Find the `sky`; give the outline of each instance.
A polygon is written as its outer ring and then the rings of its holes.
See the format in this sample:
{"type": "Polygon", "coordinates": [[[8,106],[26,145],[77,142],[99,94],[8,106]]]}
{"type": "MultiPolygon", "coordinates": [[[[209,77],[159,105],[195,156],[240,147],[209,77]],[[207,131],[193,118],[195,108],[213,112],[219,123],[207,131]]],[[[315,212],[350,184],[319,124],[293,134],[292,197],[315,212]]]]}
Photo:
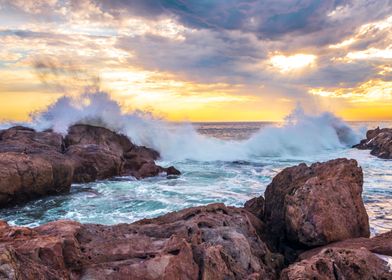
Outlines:
{"type": "Polygon", "coordinates": [[[71,96],[78,103],[78,97],[87,92],[104,91],[121,104],[123,111],[142,110],[173,121],[281,121],[299,102],[308,112],[330,111],[347,120],[392,120],[392,0],[335,1],[325,0],[136,0],[0,0],[0,120],[28,120],[31,113],[43,110],[62,96],[71,96]]]}

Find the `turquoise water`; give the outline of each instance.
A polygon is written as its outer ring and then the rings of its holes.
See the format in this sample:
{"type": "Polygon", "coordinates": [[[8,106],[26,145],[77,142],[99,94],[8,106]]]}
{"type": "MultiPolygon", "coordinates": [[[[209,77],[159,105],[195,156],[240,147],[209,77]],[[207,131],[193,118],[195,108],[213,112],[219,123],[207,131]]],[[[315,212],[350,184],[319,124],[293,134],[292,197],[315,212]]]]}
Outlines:
{"type": "MultiPolygon", "coordinates": [[[[146,179],[138,181],[130,177],[123,177],[110,180],[80,185],[73,185],[70,194],[66,195],[48,197],[15,207],[0,210],[0,219],[8,220],[11,224],[33,226],[60,219],[70,219],[86,223],[114,224],[135,221],[143,218],[154,217],[172,211],[188,207],[216,202],[222,202],[228,205],[242,206],[245,201],[253,197],[261,195],[273,177],[283,168],[303,162],[308,163],[342,157],[353,158],[357,160],[364,170],[364,191],[363,196],[370,218],[373,233],[379,233],[392,229],[392,161],[378,159],[370,155],[368,151],[364,151],[348,148],[340,148],[321,152],[311,156],[277,156],[273,157],[261,156],[256,156],[250,159],[235,161],[212,161],[182,160],[160,161],[160,165],[174,165],[182,171],[182,175],[174,179],[168,179],[164,176],[146,179]]],[[[195,124],[201,134],[222,139],[243,141],[268,124],[264,123],[229,123],[227,124],[195,124]]],[[[354,123],[350,125],[355,128],[373,125],[364,123],[354,123]]]]}

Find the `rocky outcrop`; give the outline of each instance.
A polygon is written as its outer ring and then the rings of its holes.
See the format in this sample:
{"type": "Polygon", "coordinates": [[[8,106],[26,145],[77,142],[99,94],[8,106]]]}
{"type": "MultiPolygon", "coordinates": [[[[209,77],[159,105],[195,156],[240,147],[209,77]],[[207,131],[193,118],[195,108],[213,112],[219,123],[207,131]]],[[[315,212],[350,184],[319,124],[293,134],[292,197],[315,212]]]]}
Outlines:
{"type": "Polygon", "coordinates": [[[355,160],[338,159],[322,163],[316,163],[309,166],[303,164],[285,169],[276,176],[265,192],[265,199],[264,220],[266,224],[268,239],[272,241],[272,246],[280,250],[284,250],[288,247],[304,250],[317,246],[325,245],[335,241],[358,237],[369,237],[369,226],[368,217],[361,196],[362,192],[363,176],[362,171],[355,160]]]}
{"type": "Polygon", "coordinates": [[[57,221],[33,229],[25,228],[11,227],[4,223],[0,224],[0,273],[11,280],[15,274],[21,279],[175,279],[276,279],[281,268],[283,258],[278,254],[272,254],[257,234],[261,225],[257,218],[245,210],[232,207],[227,207],[222,204],[212,204],[207,206],[191,208],[165,215],[155,219],[142,220],[133,224],[124,224],[113,226],[105,226],[88,224],[84,225],[68,221],[57,221]]]}
{"type": "Polygon", "coordinates": [[[27,200],[46,195],[63,193],[68,191],[72,182],[74,169],[71,160],[63,154],[64,148],[64,144],[61,135],[51,132],[36,132],[32,129],[21,127],[14,127],[0,132],[0,207],[12,203],[16,203],[27,200]]]}
{"type": "Polygon", "coordinates": [[[358,249],[342,249],[332,248],[330,249],[325,249],[313,257],[291,265],[282,271],[280,279],[282,280],[305,279],[315,279],[319,280],[340,279],[352,280],[365,279],[379,279],[388,280],[392,279],[392,273],[386,262],[364,248],[358,249]]]}
{"type": "Polygon", "coordinates": [[[307,251],[303,253],[299,256],[299,259],[306,259],[311,257],[317,254],[321,251],[325,249],[332,248],[342,248],[357,249],[364,248],[373,253],[383,255],[392,256],[392,231],[387,232],[371,238],[359,238],[349,239],[342,241],[336,242],[320,247],[315,248],[307,251]]]}
{"type": "Polygon", "coordinates": [[[386,128],[381,129],[378,127],[373,130],[369,130],[366,135],[366,139],[363,140],[358,144],[352,147],[362,149],[367,149],[371,150],[371,154],[380,158],[387,159],[392,159],[392,129],[386,128]]]}
{"type": "Polygon", "coordinates": [[[38,132],[32,129],[19,126],[0,131],[0,207],[36,198],[42,196],[68,192],[72,182],[88,182],[110,178],[115,176],[130,175],[139,179],[165,173],[169,175],[180,175],[179,171],[173,167],[165,168],[155,165],[155,160],[159,157],[159,153],[151,149],[134,145],[126,136],[115,133],[105,128],[87,125],[75,125],[69,128],[69,133],[64,139],[62,135],[50,131],[38,132]]]}
{"type": "Polygon", "coordinates": [[[392,279],[392,274],[387,264],[378,254],[392,257],[392,231],[369,239],[369,231],[367,218],[360,195],[362,190],[362,172],[355,160],[339,159],[323,163],[318,163],[308,166],[302,164],[284,170],[276,176],[267,188],[265,199],[261,196],[248,201],[244,208],[228,207],[222,204],[213,204],[181,210],[153,219],[146,219],[130,224],[107,226],[66,221],[58,221],[34,228],[14,227],[0,221],[0,278],[9,279],[179,279],[278,279],[286,280],[303,279],[392,279]]]}

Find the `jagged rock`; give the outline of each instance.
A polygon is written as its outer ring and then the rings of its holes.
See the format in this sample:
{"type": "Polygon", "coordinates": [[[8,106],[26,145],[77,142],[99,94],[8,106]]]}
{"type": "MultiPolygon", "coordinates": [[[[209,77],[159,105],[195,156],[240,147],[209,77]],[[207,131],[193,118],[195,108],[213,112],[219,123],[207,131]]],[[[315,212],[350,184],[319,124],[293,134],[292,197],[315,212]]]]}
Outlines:
{"type": "Polygon", "coordinates": [[[31,129],[20,126],[1,131],[0,136],[0,207],[36,198],[44,195],[57,194],[69,191],[73,176],[73,168],[72,163],[67,157],[62,154],[64,148],[61,135],[56,133],[44,132],[36,132],[31,129]]]}
{"type": "Polygon", "coordinates": [[[80,183],[110,178],[116,176],[131,175],[139,179],[165,173],[169,175],[180,175],[179,171],[173,167],[165,168],[155,165],[155,160],[159,158],[159,153],[151,149],[134,145],[126,136],[115,133],[105,128],[88,125],[74,125],[69,128],[69,132],[65,139],[59,134],[51,131],[37,132],[33,129],[19,126],[0,131],[0,207],[6,206],[51,194],[57,194],[69,191],[72,182],[80,183]]]}
{"type": "Polygon", "coordinates": [[[244,208],[255,215],[256,216],[263,220],[264,218],[264,213],[265,201],[263,197],[261,195],[260,197],[256,197],[251,199],[244,204],[244,208]]]}
{"type": "Polygon", "coordinates": [[[0,248],[6,248],[0,256],[0,274],[12,279],[12,275],[18,275],[19,279],[46,279],[47,275],[55,275],[54,279],[215,279],[277,279],[282,263],[281,255],[271,253],[257,233],[261,225],[256,217],[245,210],[232,207],[227,207],[222,204],[212,204],[207,206],[191,208],[165,215],[155,219],[147,219],[131,224],[123,224],[111,226],[84,224],[68,221],[57,221],[33,229],[8,226],[5,222],[0,223],[0,248]],[[24,273],[21,267],[26,263],[28,268],[24,273]]]}
{"type": "Polygon", "coordinates": [[[386,262],[372,253],[365,249],[343,249],[332,248],[328,249],[325,249],[310,258],[291,265],[282,271],[280,279],[282,280],[313,279],[321,280],[340,279],[350,280],[367,279],[380,279],[387,280],[392,279],[392,273],[386,262]]]}
{"type": "Polygon", "coordinates": [[[89,125],[78,124],[72,126],[68,129],[68,133],[64,140],[66,147],[78,145],[82,146],[87,145],[96,145],[108,150],[117,155],[121,156],[125,153],[131,150],[136,146],[131,143],[128,137],[114,132],[108,129],[101,127],[89,125]]]}
{"type": "Polygon", "coordinates": [[[378,127],[373,130],[369,130],[366,135],[366,139],[363,140],[358,144],[352,147],[362,149],[371,149],[371,154],[380,158],[387,159],[392,159],[392,129],[386,128],[381,129],[378,127]]]}
{"type": "Polygon", "coordinates": [[[91,144],[93,145],[73,145],[67,148],[66,154],[72,160],[74,168],[73,182],[82,183],[105,179],[121,175],[123,168],[123,160],[119,155],[99,145],[91,144]]]}
{"type": "Polygon", "coordinates": [[[365,248],[370,251],[377,254],[389,256],[392,256],[392,231],[387,232],[371,238],[359,238],[349,239],[342,241],[336,242],[320,247],[315,248],[307,251],[303,253],[298,257],[301,259],[305,259],[309,258],[323,250],[329,248],[341,248],[356,249],[365,248]]]}
{"type": "Polygon", "coordinates": [[[309,167],[305,164],[287,168],[280,172],[267,187],[265,194],[265,208],[264,221],[267,226],[269,239],[273,247],[282,249],[288,245],[293,248],[306,249],[312,247],[325,245],[332,242],[357,237],[368,237],[370,233],[368,218],[361,196],[362,192],[363,178],[362,170],[355,160],[337,159],[322,163],[315,163],[309,167]]]}

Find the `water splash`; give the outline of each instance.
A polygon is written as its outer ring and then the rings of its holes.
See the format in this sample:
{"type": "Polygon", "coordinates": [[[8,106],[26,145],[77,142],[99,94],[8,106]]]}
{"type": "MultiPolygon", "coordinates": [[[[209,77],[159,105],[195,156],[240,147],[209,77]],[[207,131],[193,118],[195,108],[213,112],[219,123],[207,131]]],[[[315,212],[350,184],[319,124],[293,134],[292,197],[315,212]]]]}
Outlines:
{"type": "Polygon", "coordinates": [[[123,112],[119,104],[102,91],[92,94],[84,94],[76,98],[64,96],[48,107],[45,111],[33,114],[30,125],[39,130],[51,128],[55,131],[65,134],[69,126],[76,123],[90,124],[103,126],[129,136],[135,144],[151,147],[159,151],[163,159],[179,161],[189,159],[203,161],[214,161],[218,160],[227,161],[251,159],[256,156],[310,156],[325,151],[348,147],[358,142],[359,136],[342,120],[330,113],[323,113],[315,116],[307,115],[299,105],[285,120],[280,126],[274,125],[264,128],[253,135],[250,139],[242,141],[222,140],[199,134],[193,125],[186,123],[174,124],[155,117],[151,114],[140,111],[136,111],[129,113],[123,112]]]}

